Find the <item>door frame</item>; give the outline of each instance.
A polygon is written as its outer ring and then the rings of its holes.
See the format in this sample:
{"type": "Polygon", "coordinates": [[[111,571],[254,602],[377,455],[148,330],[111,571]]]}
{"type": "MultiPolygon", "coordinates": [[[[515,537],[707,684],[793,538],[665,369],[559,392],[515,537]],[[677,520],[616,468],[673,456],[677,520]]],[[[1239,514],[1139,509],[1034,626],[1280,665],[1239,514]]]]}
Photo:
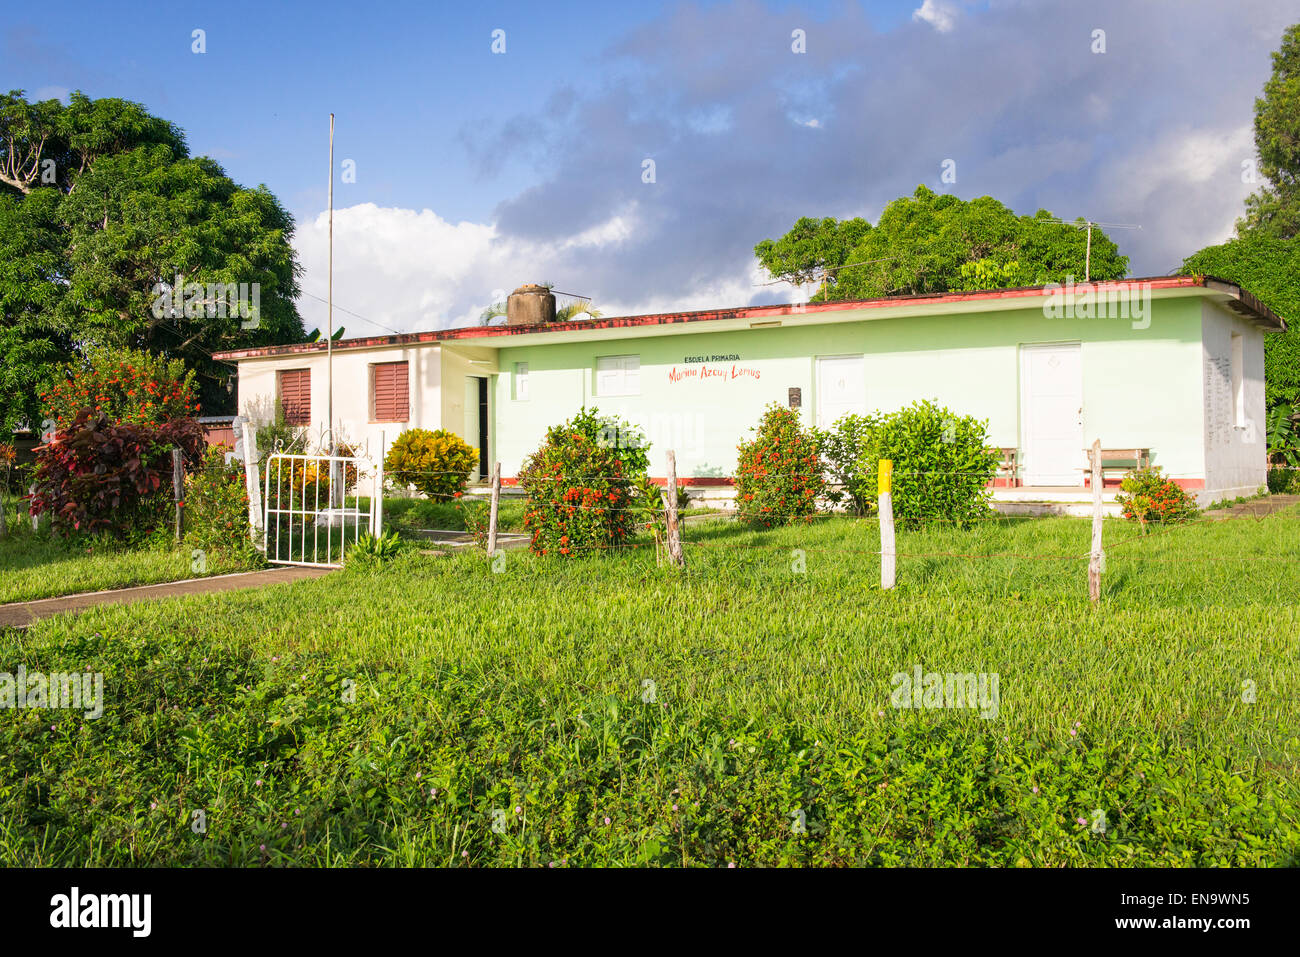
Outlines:
{"type": "MultiPolygon", "coordinates": [[[[1084,428],[1082,424],[1084,391],[1083,384],[1082,340],[1061,340],[1060,341],[1019,343],[1018,348],[1019,397],[1018,408],[1021,475],[1023,484],[1030,485],[1034,482],[1035,471],[1030,471],[1036,465],[1031,456],[1031,441],[1029,417],[1027,413],[1029,406],[1030,377],[1028,373],[1028,354],[1030,350],[1073,348],[1079,355],[1079,397],[1080,443],[1078,455],[1082,456],[1084,428]]],[[[1084,474],[1081,469],[1078,473],[1077,486],[1084,487],[1084,474]]],[[[1037,470],[1037,474],[1042,475],[1041,470],[1037,470]]],[[[1075,483],[1067,483],[1068,488],[1075,483]]]]}
{"type": "Polygon", "coordinates": [[[467,424],[472,416],[477,425],[477,439],[478,457],[474,473],[479,481],[491,476],[490,466],[491,418],[490,410],[491,392],[489,376],[465,375],[466,389],[464,414],[467,424]],[[471,382],[475,383],[474,387],[469,386],[471,382]],[[473,400],[469,395],[473,391],[473,400]]]}

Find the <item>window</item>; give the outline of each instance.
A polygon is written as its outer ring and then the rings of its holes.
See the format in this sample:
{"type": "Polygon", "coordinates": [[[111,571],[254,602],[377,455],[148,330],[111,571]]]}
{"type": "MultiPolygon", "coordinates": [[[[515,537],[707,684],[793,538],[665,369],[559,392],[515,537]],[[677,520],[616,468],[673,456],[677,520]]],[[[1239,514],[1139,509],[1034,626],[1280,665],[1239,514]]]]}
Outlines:
{"type": "Polygon", "coordinates": [[[310,369],[296,369],[278,371],[278,385],[279,399],[284,412],[286,422],[291,425],[300,426],[310,425],[311,415],[311,382],[310,369]]]}
{"type": "Polygon", "coordinates": [[[514,367],[515,383],[515,399],[521,401],[525,401],[529,399],[529,378],[528,380],[529,367],[527,362],[516,362],[514,367]]]}
{"type": "Polygon", "coordinates": [[[372,408],[372,422],[405,422],[409,420],[409,364],[405,361],[398,362],[380,363],[371,365],[372,408]]]}
{"type": "Polygon", "coordinates": [[[596,375],[595,392],[598,397],[640,395],[639,370],[639,355],[629,356],[612,356],[598,357],[596,361],[596,375]]]}
{"type": "Polygon", "coordinates": [[[1233,424],[1239,428],[1245,428],[1244,397],[1244,375],[1243,336],[1238,333],[1233,333],[1231,337],[1231,358],[1230,362],[1233,411],[1233,424]]]}

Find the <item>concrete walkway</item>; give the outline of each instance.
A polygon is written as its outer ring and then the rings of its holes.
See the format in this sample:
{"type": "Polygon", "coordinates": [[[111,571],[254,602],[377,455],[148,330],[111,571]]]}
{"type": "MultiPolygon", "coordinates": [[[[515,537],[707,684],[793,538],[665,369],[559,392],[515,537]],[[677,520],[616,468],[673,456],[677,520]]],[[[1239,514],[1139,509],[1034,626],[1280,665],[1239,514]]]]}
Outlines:
{"type": "Polygon", "coordinates": [[[1261,518],[1300,503],[1300,495],[1275,494],[1237,504],[1229,508],[1206,510],[1202,513],[1202,517],[1209,520],[1223,520],[1237,518],[1261,518]]]}
{"type": "Polygon", "coordinates": [[[24,627],[42,618],[106,604],[126,604],[163,598],[260,587],[322,576],[333,569],[295,566],[282,566],[264,570],[215,576],[128,588],[85,593],[24,602],[0,604],[0,627],[24,627]]]}

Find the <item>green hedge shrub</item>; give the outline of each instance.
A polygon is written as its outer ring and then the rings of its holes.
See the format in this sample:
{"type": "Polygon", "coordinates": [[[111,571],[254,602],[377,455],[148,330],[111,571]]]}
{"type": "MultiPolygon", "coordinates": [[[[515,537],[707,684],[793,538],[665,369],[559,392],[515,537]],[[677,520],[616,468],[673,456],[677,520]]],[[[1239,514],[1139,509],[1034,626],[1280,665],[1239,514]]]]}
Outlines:
{"type": "Polygon", "coordinates": [[[928,399],[890,413],[867,416],[861,428],[861,453],[851,482],[856,498],[868,503],[871,509],[878,508],[878,463],[884,459],[893,461],[892,502],[897,522],[913,526],[939,520],[965,526],[989,514],[990,482],[994,479],[1001,454],[988,446],[987,421],[961,415],[928,399]]]}
{"type": "Polygon", "coordinates": [[[638,484],[648,471],[648,445],[634,428],[615,418],[602,416],[595,408],[583,410],[567,422],[548,429],[543,445],[526,460],[518,478],[529,499],[523,524],[532,532],[531,550],[538,554],[571,557],[580,552],[623,546],[636,528],[635,508],[639,499],[638,484]]]}
{"type": "Polygon", "coordinates": [[[844,503],[851,512],[863,516],[871,510],[872,504],[864,494],[859,465],[873,420],[868,416],[849,414],[837,419],[830,430],[813,430],[821,448],[822,456],[831,480],[825,497],[833,505],[844,503]]]}
{"type": "Polygon", "coordinates": [[[252,551],[248,515],[248,501],[243,466],[236,461],[226,464],[224,450],[220,447],[207,447],[197,468],[185,477],[185,541],[188,547],[206,552],[228,550],[244,553],[252,551]]]}
{"type": "Polygon", "coordinates": [[[445,429],[429,430],[416,428],[403,431],[390,448],[385,460],[386,478],[395,485],[412,486],[434,501],[448,501],[458,497],[463,493],[469,476],[478,461],[478,450],[470,446],[459,436],[445,429]]]}
{"type": "Polygon", "coordinates": [[[1272,494],[1300,494],[1300,470],[1294,467],[1275,465],[1270,467],[1267,476],[1267,483],[1268,491],[1272,494]]]}

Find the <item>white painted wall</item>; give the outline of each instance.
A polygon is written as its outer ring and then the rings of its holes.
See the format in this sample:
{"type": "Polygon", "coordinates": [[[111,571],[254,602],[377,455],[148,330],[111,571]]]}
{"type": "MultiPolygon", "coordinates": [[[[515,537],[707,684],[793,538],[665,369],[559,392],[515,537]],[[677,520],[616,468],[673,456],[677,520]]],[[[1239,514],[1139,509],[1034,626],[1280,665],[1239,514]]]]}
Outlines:
{"type": "Polygon", "coordinates": [[[1203,505],[1220,498],[1254,494],[1266,482],[1267,462],[1267,442],[1265,425],[1264,336],[1260,328],[1210,301],[1202,303],[1202,374],[1206,491],[1198,497],[1203,505]],[[1240,335],[1240,398],[1234,401],[1233,334],[1240,335]]]}
{"type": "MultiPolygon", "coordinates": [[[[333,363],[335,429],[339,439],[368,449],[371,457],[382,456],[395,437],[409,427],[436,429],[442,426],[442,377],[440,347],[435,343],[398,347],[391,346],[368,349],[347,349],[334,352],[333,363]],[[374,422],[370,370],[372,363],[408,361],[411,380],[409,385],[410,409],[408,422],[374,422]]],[[[311,439],[316,440],[327,430],[328,388],[327,359],[323,352],[240,360],[239,366],[238,412],[262,423],[272,414],[277,396],[277,371],[289,369],[311,368],[311,439]]]]}

